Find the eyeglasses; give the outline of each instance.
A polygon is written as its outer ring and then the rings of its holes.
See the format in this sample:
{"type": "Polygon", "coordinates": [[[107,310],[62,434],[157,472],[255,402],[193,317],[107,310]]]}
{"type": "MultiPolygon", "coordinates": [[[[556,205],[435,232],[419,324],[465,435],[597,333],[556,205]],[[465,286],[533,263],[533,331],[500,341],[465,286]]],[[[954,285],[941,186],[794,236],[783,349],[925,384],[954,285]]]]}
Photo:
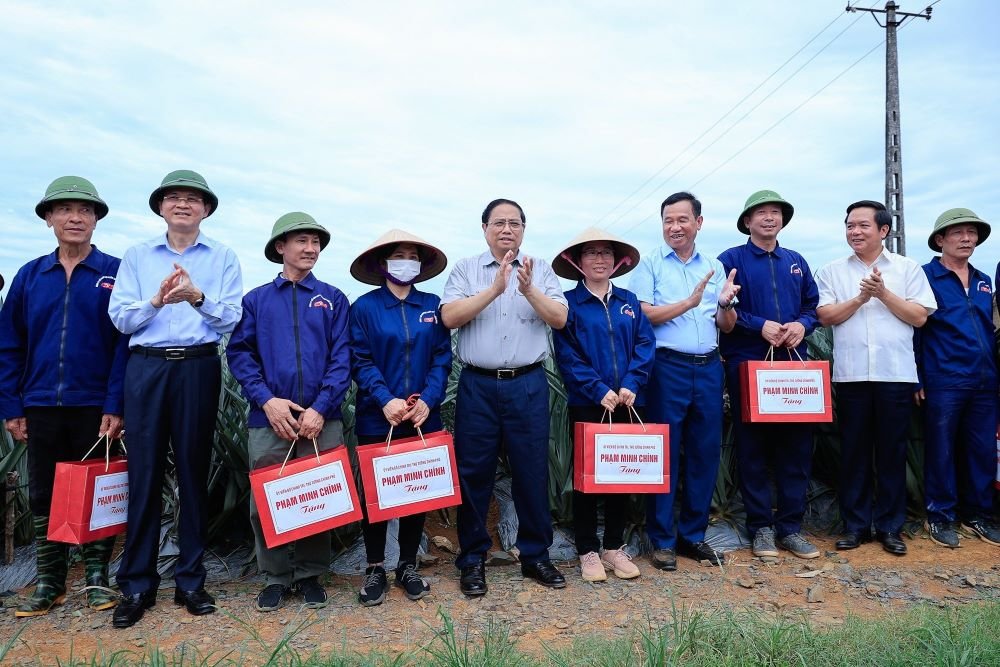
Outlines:
{"type": "Polygon", "coordinates": [[[605,257],[613,259],[614,255],[613,249],[601,249],[589,248],[582,251],[582,256],[593,259],[599,257],[603,258],[605,257]]]}
{"type": "Polygon", "coordinates": [[[489,223],[489,227],[496,231],[501,231],[505,227],[509,227],[511,231],[518,232],[526,225],[519,220],[496,220],[489,223]]]}
{"type": "Polygon", "coordinates": [[[204,198],[192,195],[181,195],[169,194],[163,197],[163,201],[172,205],[185,204],[189,205],[198,204],[204,204],[204,198]]]}

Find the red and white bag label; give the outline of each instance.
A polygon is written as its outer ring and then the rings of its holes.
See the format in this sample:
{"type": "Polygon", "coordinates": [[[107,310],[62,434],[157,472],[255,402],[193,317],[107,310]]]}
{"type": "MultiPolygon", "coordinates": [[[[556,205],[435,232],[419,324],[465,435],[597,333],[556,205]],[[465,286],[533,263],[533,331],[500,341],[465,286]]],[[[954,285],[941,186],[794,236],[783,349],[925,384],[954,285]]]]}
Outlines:
{"type": "Polygon", "coordinates": [[[377,457],[372,460],[377,488],[378,505],[380,509],[388,509],[423,501],[452,496],[455,487],[450,460],[449,446],[433,446],[423,449],[377,457]]]}
{"type": "Polygon", "coordinates": [[[761,415],[781,415],[796,414],[825,415],[829,399],[826,394],[823,370],[817,368],[781,369],[758,368],[753,371],[756,375],[756,384],[758,391],[758,410],[761,415]]]}
{"type": "Polygon", "coordinates": [[[93,502],[89,525],[91,531],[121,524],[127,521],[128,500],[129,494],[128,473],[124,471],[97,475],[95,481],[93,502]]]}
{"type": "Polygon", "coordinates": [[[295,473],[285,475],[263,483],[262,488],[267,499],[275,534],[279,536],[285,533],[321,522],[356,510],[342,460],[338,460],[295,473]]]}
{"type": "Polygon", "coordinates": [[[594,477],[597,484],[664,484],[664,463],[665,449],[663,436],[659,434],[634,434],[596,433],[594,436],[595,456],[594,477]]]}

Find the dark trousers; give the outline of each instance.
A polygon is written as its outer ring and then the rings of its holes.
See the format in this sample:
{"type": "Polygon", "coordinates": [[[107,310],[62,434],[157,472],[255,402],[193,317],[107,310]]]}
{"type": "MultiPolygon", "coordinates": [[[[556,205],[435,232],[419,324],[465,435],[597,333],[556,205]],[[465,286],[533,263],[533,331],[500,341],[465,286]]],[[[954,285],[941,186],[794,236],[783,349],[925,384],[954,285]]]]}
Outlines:
{"type": "Polygon", "coordinates": [[[904,523],[906,508],[906,467],[908,434],[913,404],[914,384],[897,382],[837,382],[836,386],[837,396],[837,414],[841,436],[841,467],[838,493],[841,515],[846,532],[867,533],[872,527],[881,532],[898,532],[904,523]]]}
{"type": "Polygon", "coordinates": [[[928,521],[935,522],[978,519],[992,518],[993,482],[996,469],[997,453],[995,441],[996,420],[995,387],[978,389],[935,389],[925,386],[925,461],[924,465],[925,493],[928,521]]]}
{"type": "Polygon", "coordinates": [[[512,474],[512,495],[518,519],[518,534],[516,542],[522,563],[533,564],[547,559],[553,533],[548,497],[549,411],[549,391],[545,371],[539,368],[512,379],[499,379],[465,370],[460,375],[456,405],[455,430],[456,459],[463,501],[458,513],[458,534],[461,550],[455,566],[462,568],[484,561],[492,542],[485,523],[494,485],[498,458],[503,446],[512,474]]]}
{"type": "Polygon", "coordinates": [[[742,398],[739,377],[738,364],[727,364],[726,379],[733,413],[734,443],[739,471],[740,485],[746,513],[746,526],[751,539],[761,527],[773,527],[779,539],[800,531],[806,504],[806,496],[811,468],[813,448],[813,428],[811,424],[785,423],[751,424],[743,422],[740,414],[742,398]],[[769,468],[773,475],[776,497],[776,510],[774,507],[769,479],[769,468]]]}
{"type": "Polygon", "coordinates": [[[205,571],[202,563],[207,522],[207,480],[216,421],[221,380],[220,359],[216,356],[172,360],[133,353],[128,360],[125,379],[125,412],[126,440],[129,450],[129,489],[128,522],[124,551],[117,578],[123,594],[132,595],[156,590],[160,582],[157,567],[162,507],[162,492],[168,448],[172,449],[176,468],[180,508],[178,532],[180,552],[175,567],[175,582],[179,590],[195,590],[204,587],[205,571]]]}
{"type": "MultiPolygon", "coordinates": [[[[80,461],[97,440],[103,414],[101,407],[29,407],[24,410],[28,430],[27,457],[29,484],[29,504],[32,514],[37,517],[48,517],[50,513],[56,463],[64,461],[80,461]]],[[[88,458],[103,458],[106,452],[103,441],[88,458]]]]}
{"type": "Polygon", "coordinates": [[[720,460],[723,410],[723,371],[721,359],[715,354],[698,363],[664,349],[658,349],[649,385],[647,408],[650,420],[655,423],[668,424],[670,429],[670,476],[671,492],[666,494],[650,494],[647,498],[647,533],[655,549],[675,549],[678,538],[690,543],[703,541],[720,460]],[[679,517],[675,525],[674,511],[679,499],[679,517]],[[684,459],[684,470],[680,471],[682,450],[684,459]],[[683,497],[679,498],[679,487],[683,487],[683,497]]]}
{"type": "MultiPolygon", "coordinates": [[[[617,493],[585,493],[573,491],[573,513],[576,548],[579,554],[597,552],[602,545],[605,550],[620,549],[624,544],[624,534],[630,494],[617,493]],[[599,505],[602,501],[604,506],[604,529],[603,540],[599,541],[597,534],[599,505]]],[[[568,412],[571,434],[577,422],[600,422],[604,416],[605,410],[600,406],[569,406],[568,412]]],[[[614,422],[630,422],[630,411],[623,406],[619,406],[612,415],[614,422]]],[[[637,408],[641,418],[643,418],[643,408],[637,408]]]]}
{"type": "MultiPolygon", "coordinates": [[[[426,513],[422,512],[398,518],[399,563],[416,563],[416,558],[425,522],[426,513]]],[[[369,522],[363,486],[359,481],[357,486],[364,514],[362,524],[367,560],[371,564],[384,562],[388,525],[387,521],[369,522]]],[[[416,430],[408,423],[393,429],[393,440],[417,436],[416,430]]],[[[372,444],[386,441],[387,433],[380,436],[357,434],[358,445],[372,444]]]]}

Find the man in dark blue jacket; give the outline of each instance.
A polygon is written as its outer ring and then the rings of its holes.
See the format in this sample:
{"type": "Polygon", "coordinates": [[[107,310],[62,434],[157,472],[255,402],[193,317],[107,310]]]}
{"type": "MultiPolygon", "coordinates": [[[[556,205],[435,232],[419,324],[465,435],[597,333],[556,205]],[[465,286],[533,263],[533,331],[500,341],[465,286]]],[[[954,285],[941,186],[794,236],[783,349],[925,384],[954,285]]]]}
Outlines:
{"type": "Polygon", "coordinates": [[[818,288],[802,255],[778,245],[777,236],[793,215],[794,208],[774,191],[764,190],[750,195],[737,222],[738,230],[751,237],[746,244],[726,250],[718,257],[727,272],[736,269],[736,280],[741,287],[735,329],[721,336],[720,346],[725,362],[741,488],[747,516],[747,529],[753,541],[753,554],[759,557],[777,557],[776,541],[783,548],[802,558],[818,558],[819,552],[800,532],[812,455],[812,427],[805,423],[756,424],[744,423],[739,416],[741,401],[739,365],[747,360],[763,360],[773,346],[777,355],[807,357],[805,337],[817,327],[818,288]],[[768,471],[768,460],[772,460],[777,497],[777,511],[773,513],[768,471]]]}
{"type": "Polygon", "coordinates": [[[956,208],[939,215],[928,241],[929,248],[942,254],[923,266],[938,306],[915,336],[917,366],[922,387],[917,393],[917,403],[924,402],[925,430],[924,479],[928,529],[932,542],[951,548],[960,546],[955,524],[959,519],[973,535],[1000,547],[1000,531],[993,519],[993,486],[996,458],[994,435],[996,424],[997,367],[993,345],[993,292],[989,276],[973,267],[969,261],[976,247],[989,236],[990,226],[968,209],[956,208]]]}
{"type": "MultiPolygon", "coordinates": [[[[330,233],[307,214],[293,211],[276,220],[264,254],[270,261],[282,264],[282,271],[273,281],[250,291],[243,299],[243,314],[231,337],[226,353],[231,372],[243,388],[251,407],[248,420],[250,468],[255,469],[282,462],[293,443],[297,448],[296,457],[312,453],[314,438],[322,452],[343,444],[341,405],[350,383],[350,364],[347,332],[349,301],[339,289],[317,279],[312,272],[321,251],[330,241],[330,233]]],[[[256,609],[265,612],[281,608],[292,591],[302,594],[306,608],[320,608],[327,604],[327,594],[317,578],[328,571],[331,556],[329,531],[271,549],[266,547],[256,504],[251,502],[251,521],[255,535],[258,568],[265,578],[265,587],[256,598],[256,609]]]]}
{"type": "MultiPolygon", "coordinates": [[[[37,550],[37,584],[33,595],[16,609],[15,616],[26,617],[47,614],[51,607],[66,600],[67,546],[46,540],[56,461],[80,460],[99,436],[119,437],[122,425],[123,384],[128,338],[120,334],[108,316],[108,303],[120,260],[102,252],[90,242],[97,223],[110,210],[89,180],[67,175],[53,181],[34,211],[52,228],[58,242],[58,249],[25,265],[16,274],[0,315],[0,417],[15,440],[27,441],[30,507],[33,515],[37,550]]],[[[108,593],[108,563],[114,541],[114,537],[82,545],[87,585],[104,587],[87,589],[89,607],[100,610],[115,607],[117,597],[108,593]]],[[[103,448],[94,456],[104,456],[103,448]]]]}

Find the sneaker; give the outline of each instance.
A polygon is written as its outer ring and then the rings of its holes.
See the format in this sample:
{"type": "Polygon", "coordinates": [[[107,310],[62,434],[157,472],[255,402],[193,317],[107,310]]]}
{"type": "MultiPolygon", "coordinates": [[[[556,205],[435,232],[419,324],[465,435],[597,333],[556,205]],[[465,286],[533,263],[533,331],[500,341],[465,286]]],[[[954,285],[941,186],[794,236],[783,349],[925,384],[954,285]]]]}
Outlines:
{"type": "Polygon", "coordinates": [[[365,575],[359,595],[359,600],[363,606],[369,607],[381,604],[384,600],[389,586],[386,571],[381,565],[366,567],[365,575]]]}
{"type": "Polygon", "coordinates": [[[780,539],[779,543],[782,548],[791,552],[799,558],[808,559],[818,558],[821,552],[810,542],[799,533],[792,533],[780,539]]]}
{"type": "Polygon", "coordinates": [[[255,603],[255,607],[258,611],[265,612],[269,612],[277,610],[284,606],[290,590],[285,586],[281,584],[269,584],[258,595],[255,603]]]}
{"type": "Polygon", "coordinates": [[[753,543],[752,552],[754,556],[761,557],[778,557],[779,553],[775,545],[775,537],[773,528],[768,527],[758,529],[753,539],[753,543]]]}
{"type": "Polygon", "coordinates": [[[950,522],[928,522],[925,526],[929,534],[931,541],[938,545],[950,548],[960,548],[960,543],[958,534],[950,522]]]}
{"type": "Polygon", "coordinates": [[[596,552],[591,551],[580,556],[581,575],[584,580],[589,582],[606,581],[607,577],[604,564],[603,566],[601,559],[596,552]]]}
{"type": "Polygon", "coordinates": [[[601,553],[601,562],[604,568],[613,571],[616,577],[623,579],[632,579],[640,576],[640,572],[638,568],[632,561],[631,554],[621,548],[614,550],[606,550],[601,553]]]}
{"type": "Polygon", "coordinates": [[[984,541],[991,545],[1000,546],[1000,529],[991,521],[981,519],[965,520],[962,525],[970,532],[984,541]]]}
{"type": "Polygon", "coordinates": [[[304,602],[303,607],[310,609],[317,609],[325,607],[328,601],[328,597],[324,588],[318,581],[317,577],[307,577],[295,583],[296,592],[302,595],[304,602]]]}
{"type": "Polygon", "coordinates": [[[670,548],[665,548],[661,549],[655,549],[650,558],[652,566],[658,569],[666,571],[675,571],[677,567],[675,550],[670,548]]]}
{"type": "Polygon", "coordinates": [[[406,597],[411,600],[418,600],[428,595],[430,591],[430,587],[426,580],[419,576],[414,563],[406,562],[400,563],[395,572],[395,584],[404,590],[406,597]]]}

